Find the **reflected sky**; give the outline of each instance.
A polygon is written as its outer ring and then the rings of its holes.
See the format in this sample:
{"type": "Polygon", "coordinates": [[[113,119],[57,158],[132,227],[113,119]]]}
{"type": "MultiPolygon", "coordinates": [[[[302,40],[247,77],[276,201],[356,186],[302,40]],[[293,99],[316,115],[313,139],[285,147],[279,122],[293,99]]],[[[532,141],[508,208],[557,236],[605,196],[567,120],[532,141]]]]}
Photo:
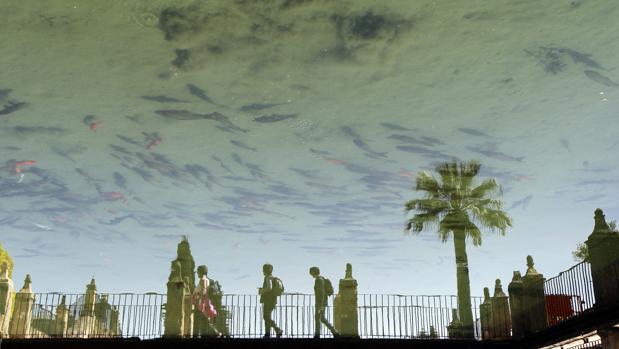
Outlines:
{"type": "Polygon", "coordinates": [[[519,1],[359,1],[226,0],[212,1],[57,1],[50,3],[8,0],[0,3],[0,46],[0,240],[14,258],[17,283],[30,272],[35,291],[80,291],[94,274],[102,291],[164,291],[170,264],[182,235],[188,235],[197,264],[208,264],[211,276],[221,281],[225,292],[253,293],[261,281],[261,264],[271,262],[289,291],[311,292],[310,265],[318,265],[332,281],[344,276],[345,263],[351,262],[362,292],[413,294],[455,294],[453,243],[443,244],[431,230],[418,236],[403,236],[405,201],[421,196],[413,190],[415,174],[448,159],[481,161],[480,179],[494,177],[503,187],[505,208],[515,223],[504,238],[485,234],[482,247],[468,246],[472,294],[479,294],[499,276],[506,286],[514,269],[524,271],[526,254],[535,256],[537,270],[550,277],[574,264],[570,253],[592,230],[594,208],[603,208],[609,221],[619,217],[618,195],[619,97],[616,38],[618,10],[613,1],[519,1]]]}

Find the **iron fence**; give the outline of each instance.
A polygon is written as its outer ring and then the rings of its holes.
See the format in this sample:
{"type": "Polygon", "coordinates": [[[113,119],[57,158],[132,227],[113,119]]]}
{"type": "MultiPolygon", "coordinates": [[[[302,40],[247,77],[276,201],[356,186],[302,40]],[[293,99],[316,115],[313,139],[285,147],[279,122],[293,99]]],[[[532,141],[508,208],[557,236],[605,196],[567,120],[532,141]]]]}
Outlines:
{"type": "MultiPolygon", "coordinates": [[[[141,294],[97,294],[94,303],[87,300],[85,294],[35,293],[29,328],[17,336],[27,338],[70,337],[139,337],[143,339],[163,337],[166,295],[153,293],[141,294]]],[[[360,338],[448,338],[447,328],[452,320],[452,311],[458,304],[456,296],[424,296],[369,294],[359,294],[358,299],[358,329],[360,338]]],[[[228,294],[223,296],[222,305],[229,336],[237,338],[257,338],[264,335],[264,327],[262,307],[258,295],[228,294]]],[[[314,336],[314,295],[288,293],[280,296],[272,317],[283,330],[286,338],[305,338],[314,336]]],[[[482,302],[482,297],[471,297],[476,339],[481,339],[481,328],[479,322],[479,306],[482,302]]],[[[330,298],[326,313],[328,320],[333,323],[333,297],[330,298]]],[[[325,337],[332,336],[322,324],[320,333],[325,337]]]]}
{"type": "Polygon", "coordinates": [[[555,325],[567,319],[580,314],[586,310],[593,307],[595,303],[591,266],[589,262],[581,262],[562,272],[558,275],[545,281],[544,286],[546,305],[547,322],[549,327],[555,325]]]}

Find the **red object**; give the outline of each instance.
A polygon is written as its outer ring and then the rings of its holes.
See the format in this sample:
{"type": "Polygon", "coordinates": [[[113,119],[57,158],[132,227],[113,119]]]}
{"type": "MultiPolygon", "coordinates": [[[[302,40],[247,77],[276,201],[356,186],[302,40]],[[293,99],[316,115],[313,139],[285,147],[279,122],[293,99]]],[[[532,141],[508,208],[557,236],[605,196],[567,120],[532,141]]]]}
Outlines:
{"type": "Polygon", "coordinates": [[[100,194],[105,200],[110,201],[116,201],[121,200],[126,203],[126,199],[123,193],[119,192],[101,192],[100,194]]]}
{"type": "Polygon", "coordinates": [[[546,305],[546,312],[549,326],[552,326],[564,321],[568,318],[576,315],[572,306],[572,299],[576,297],[571,295],[561,295],[545,295],[546,305]]]}
{"type": "Polygon", "coordinates": [[[160,144],[161,144],[162,141],[161,138],[156,138],[152,140],[146,145],[146,149],[150,150],[152,148],[160,144]]]}
{"type": "Polygon", "coordinates": [[[24,160],[22,161],[14,161],[16,162],[11,161],[9,164],[9,169],[12,174],[20,174],[22,170],[21,166],[31,166],[37,163],[33,160],[24,160]]]}
{"type": "Polygon", "coordinates": [[[102,126],[103,122],[101,121],[95,121],[91,123],[90,122],[89,128],[94,132],[96,132],[96,128],[97,129],[102,126]]]}
{"type": "Polygon", "coordinates": [[[205,290],[204,294],[195,293],[193,297],[193,302],[196,307],[204,316],[212,319],[217,316],[217,311],[208,296],[208,292],[205,290]]]}
{"type": "Polygon", "coordinates": [[[340,160],[335,158],[323,157],[323,159],[331,164],[337,165],[341,165],[344,164],[344,161],[340,160]]]}

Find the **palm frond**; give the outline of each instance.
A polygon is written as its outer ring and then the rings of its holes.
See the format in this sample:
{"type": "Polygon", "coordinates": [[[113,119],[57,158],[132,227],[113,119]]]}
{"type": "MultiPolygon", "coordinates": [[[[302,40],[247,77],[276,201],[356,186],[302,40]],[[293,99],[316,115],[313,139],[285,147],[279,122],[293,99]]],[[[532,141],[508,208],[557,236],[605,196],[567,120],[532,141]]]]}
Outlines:
{"type": "Polygon", "coordinates": [[[494,178],[490,178],[485,180],[471,191],[470,196],[471,198],[475,198],[477,199],[486,197],[488,195],[492,195],[496,193],[501,194],[503,189],[498,184],[494,178]]]}
{"type": "Polygon", "coordinates": [[[435,177],[427,171],[423,171],[418,174],[416,181],[416,191],[426,191],[426,196],[433,197],[438,197],[441,191],[441,187],[435,177]]]}
{"type": "Polygon", "coordinates": [[[407,229],[405,229],[405,233],[412,233],[417,234],[424,230],[430,230],[438,225],[439,220],[437,216],[432,214],[417,214],[408,220],[407,229]]]}

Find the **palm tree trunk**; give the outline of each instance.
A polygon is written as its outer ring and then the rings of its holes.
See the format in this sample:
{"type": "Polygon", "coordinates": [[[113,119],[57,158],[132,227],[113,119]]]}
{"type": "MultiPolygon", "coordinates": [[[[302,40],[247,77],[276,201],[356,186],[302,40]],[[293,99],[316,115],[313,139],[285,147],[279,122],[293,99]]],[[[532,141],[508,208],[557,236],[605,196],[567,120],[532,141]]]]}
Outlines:
{"type": "Polygon", "coordinates": [[[465,236],[463,230],[458,232],[454,232],[454,242],[457,271],[457,286],[458,306],[460,319],[459,319],[462,324],[462,336],[466,338],[474,338],[473,323],[473,319],[471,305],[470,286],[468,266],[468,260],[466,251],[465,236]]]}

